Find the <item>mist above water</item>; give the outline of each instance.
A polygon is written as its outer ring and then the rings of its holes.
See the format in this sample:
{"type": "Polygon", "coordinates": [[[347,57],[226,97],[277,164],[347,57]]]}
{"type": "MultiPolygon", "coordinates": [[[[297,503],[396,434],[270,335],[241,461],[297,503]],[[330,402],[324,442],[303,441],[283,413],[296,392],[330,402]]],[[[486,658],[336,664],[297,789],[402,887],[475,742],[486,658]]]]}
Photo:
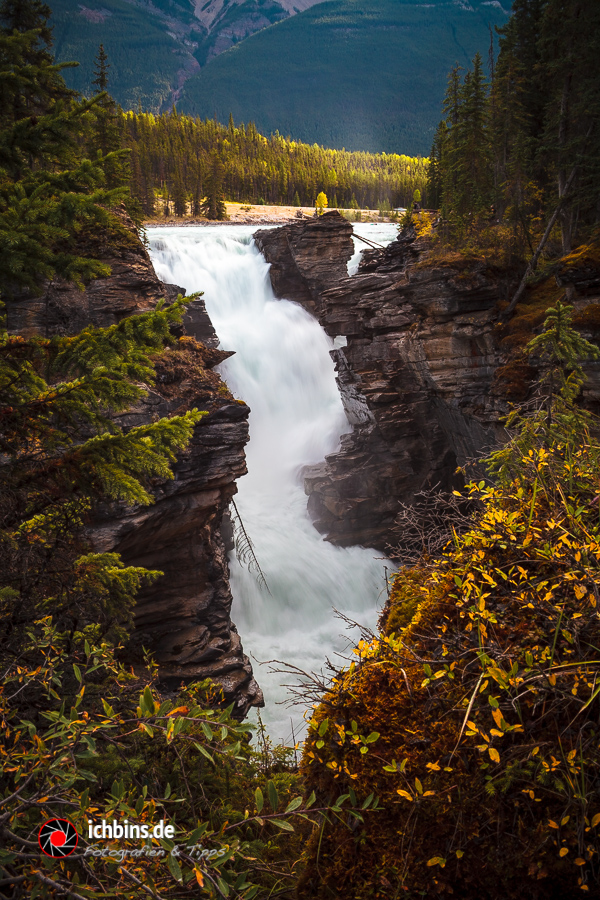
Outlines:
{"type": "Polygon", "coordinates": [[[314,318],[296,303],[274,299],[267,265],[252,241],[253,228],[245,226],[154,228],[149,234],[151,256],[160,279],[185,286],[188,293],[201,290],[222,348],[236,353],[219,368],[232,393],[250,405],[250,440],[246,448],[248,474],[238,481],[237,506],[271,593],[262,588],[255,576],[231,554],[232,617],[265,695],[266,707],[261,714],[271,738],[291,742],[293,720],[296,737],[302,732],[304,710],[277,705],[288,696],[282,682],[293,680],[272,672],[264,661],[278,659],[306,670],[322,670],[327,657],[340,665],[342,660],[336,653],[348,651],[348,634],[343,623],[334,617],[333,608],[373,628],[385,596],[384,560],[378,559],[376,551],[360,548],[341,549],[326,543],[309,521],[303,483],[303,467],[319,462],[338,448],[340,435],[349,429],[335,381],[333,364],[329,354],[334,344],[314,318]]]}

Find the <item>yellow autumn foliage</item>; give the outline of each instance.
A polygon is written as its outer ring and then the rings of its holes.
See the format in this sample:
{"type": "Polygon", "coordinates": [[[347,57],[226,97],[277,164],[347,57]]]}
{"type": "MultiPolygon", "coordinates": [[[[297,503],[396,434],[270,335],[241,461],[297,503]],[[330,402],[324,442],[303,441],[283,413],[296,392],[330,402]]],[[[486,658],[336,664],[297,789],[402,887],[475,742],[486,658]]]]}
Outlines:
{"type": "Polygon", "coordinates": [[[600,835],[600,597],[600,445],[586,424],[577,435],[567,426],[521,453],[514,473],[494,484],[469,484],[467,493],[478,500],[481,510],[470,529],[438,560],[397,572],[382,633],[357,645],[354,662],[340,674],[312,717],[303,763],[308,786],[322,796],[349,784],[358,797],[376,794],[381,810],[366,815],[364,825],[350,837],[335,822],[309,845],[301,896],[321,898],[459,897],[463,900],[557,900],[578,895],[599,896],[600,835]],[[379,734],[366,748],[351,736],[379,734]],[[315,735],[325,719],[328,726],[317,747],[315,735]]]}

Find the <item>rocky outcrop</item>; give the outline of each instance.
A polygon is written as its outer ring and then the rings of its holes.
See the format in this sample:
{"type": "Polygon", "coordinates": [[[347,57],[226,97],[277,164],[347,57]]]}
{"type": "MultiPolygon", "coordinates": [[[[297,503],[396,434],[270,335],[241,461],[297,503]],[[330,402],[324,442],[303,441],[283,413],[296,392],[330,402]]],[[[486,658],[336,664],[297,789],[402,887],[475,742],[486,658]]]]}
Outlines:
{"type": "MultiPolygon", "coordinates": [[[[304,472],[309,508],[317,528],[331,541],[342,546],[361,544],[387,553],[398,541],[396,521],[401,503],[411,503],[418,492],[430,488],[451,489],[463,480],[457,469],[506,438],[500,421],[510,402],[524,400],[537,376],[536,361],[523,356],[523,349],[536,331],[541,329],[548,307],[566,294],[575,307],[574,323],[588,339],[600,342],[600,255],[597,244],[583,247],[557,264],[550,274],[530,287],[509,323],[500,323],[500,315],[522,273],[506,262],[495,264],[483,252],[477,257],[450,251],[434,257],[431,243],[406,230],[385,249],[364,251],[357,275],[347,276],[347,262],[352,253],[351,226],[337,212],[260,233],[254,238],[271,266],[271,279],[276,295],[297,301],[314,314],[332,338],[345,338],[345,346],[332,351],[340,390],[352,432],[342,436],[340,450],[304,472]]],[[[600,364],[588,361],[581,401],[593,412],[600,410],[600,364]]]]}
{"type": "MultiPolygon", "coordinates": [[[[231,603],[227,559],[221,531],[222,519],[236,490],[235,480],[246,472],[244,447],[248,439],[248,406],[234,399],[212,368],[231,354],[214,349],[217,339],[201,300],[189,308],[178,343],[164,352],[156,362],[157,380],[139,406],[120,417],[120,424],[128,428],[196,407],[208,413],[195,428],[192,442],[173,467],[174,479],[154,484],[154,505],[131,508],[111,505],[100,510],[90,528],[90,538],[95,550],[119,552],[127,563],[160,570],[165,574],[138,594],[131,648],[132,659],[141,658],[142,647],[151,651],[158,662],[160,676],[165,687],[174,688],[184,681],[210,677],[222,685],[227,702],[234,702],[237,716],[243,716],[250,706],[263,705],[263,698],[230,616],[231,603]]],[[[121,219],[130,239],[103,238],[82,249],[110,265],[113,274],[93,282],[83,291],[61,281],[50,284],[42,297],[20,296],[6,304],[9,330],[26,334],[72,334],[89,324],[106,327],[131,314],[152,309],[160,298],[174,299],[184,289],[159,282],[146,251],[124,213],[121,219]]]]}
{"type": "Polygon", "coordinates": [[[330,337],[345,336],[346,346],[333,352],[341,393],[353,431],[342,437],[340,450],[305,473],[309,508],[317,528],[335,543],[344,546],[360,544],[385,551],[394,540],[394,524],[400,502],[410,502],[417,492],[435,484],[447,489],[455,483],[457,466],[480,454],[500,437],[499,417],[506,407],[505,400],[494,392],[494,372],[503,356],[494,335],[500,276],[483,263],[470,269],[423,265],[427,247],[413,234],[401,237],[384,251],[366,251],[358,274],[348,278],[345,267],[352,250],[348,223],[331,213],[322,232],[327,234],[327,245],[319,257],[314,247],[318,225],[301,223],[260,235],[260,245],[274,270],[273,285],[279,296],[288,296],[314,311],[330,337]],[[308,273],[316,257],[322,268],[308,273]]]}
{"type": "Polygon", "coordinates": [[[352,225],[336,211],[331,211],[319,217],[304,219],[281,228],[256,232],[254,236],[255,243],[271,265],[270,275],[275,295],[297,301],[314,314],[318,313],[322,291],[347,276],[347,263],[353,254],[352,235],[352,225]]]}
{"type": "Polygon", "coordinates": [[[166,351],[157,363],[157,384],[138,409],[130,410],[121,422],[126,428],[195,407],[208,412],[195,429],[191,444],[174,465],[174,480],[161,483],[154,490],[154,506],[105,510],[93,528],[93,544],[100,550],[116,549],[127,563],[161,570],[165,575],[139,593],[135,613],[134,647],[151,649],[160,666],[161,683],[174,689],[183,681],[211,678],[221,684],[228,702],[234,701],[238,712],[244,715],[250,705],[262,705],[262,696],[234,625],[230,620],[231,598],[227,557],[220,526],[236,488],[235,480],[246,473],[244,447],[248,439],[248,406],[233,399],[218,376],[208,370],[231,354],[207,349],[184,336],[176,347],[166,351]]]}

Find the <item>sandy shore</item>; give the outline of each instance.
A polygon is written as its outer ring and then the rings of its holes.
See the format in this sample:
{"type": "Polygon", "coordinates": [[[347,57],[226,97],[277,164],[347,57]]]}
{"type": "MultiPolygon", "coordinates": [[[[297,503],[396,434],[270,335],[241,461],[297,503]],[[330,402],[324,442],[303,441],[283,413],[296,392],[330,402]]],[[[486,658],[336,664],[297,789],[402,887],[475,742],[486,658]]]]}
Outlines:
{"type": "MultiPolygon", "coordinates": [[[[299,220],[297,214],[299,210],[305,217],[312,217],[314,213],[314,208],[287,206],[268,206],[233,203],[226,202],[228,220],[221,222],[201,218],[185,217],[177,218],[173,216],[148,219],[143,223],[145,227],[152,227],[168,225],[189,226],[194,225],[198,226],[223,224],[254,225],[280,225],[299,220]]],[[[389,221],[380,218],[377,211],[371,210],[361,210],[361,221],[389,221]]]]}

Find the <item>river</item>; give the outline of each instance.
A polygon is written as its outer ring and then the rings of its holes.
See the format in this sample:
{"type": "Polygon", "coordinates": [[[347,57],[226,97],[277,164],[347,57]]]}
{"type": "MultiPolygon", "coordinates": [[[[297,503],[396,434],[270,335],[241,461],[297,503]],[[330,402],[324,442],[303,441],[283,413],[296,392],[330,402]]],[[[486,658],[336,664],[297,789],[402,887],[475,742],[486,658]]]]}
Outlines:
{"type": "MultiPolygon", "coordinates": [[[[251,571],[231,554],[232,615],[265,695],[266,707],[260,714],[272,741],[289,743],[303,733],[303,708],[282,706],[288,695],[285,683],[296,680],[276,672],[268,661],[278,659],[307,671],[321,672],[327,659],[340,666],[353,636],[334,614],[333,608],[373,629],[386,594],[385,563],[375,551],[358,547],[345,549],[333,547],[313,527],[306,512],[307,498],[303,489],[303,467],[319,462],[338,447],[340,435],[350,430],[342,406],[329,353],[334,344],[315,319],[298,304],[273,297],[267,264],[253,243],[254,226],[217,226],[152,228],[149,232],[150,253],[158,276],[164,281],[183,285],[189,293],[202,290],[208,311],[223,348],[236,353],[219,368],[232,393],[250,405],[250,441],[246,448],[248,474],[239,480],[236,504],[270,590],[266,591],[251,571]]],[[[355,230],[374,242],[388,243],[398,231],[393,225],[364,224],[355,230]]],[[[349,262],[349,272],[356,270],[358,254],[349,262]]],[[[355,242],[358,249],[367,245],[355,242]]]]}

